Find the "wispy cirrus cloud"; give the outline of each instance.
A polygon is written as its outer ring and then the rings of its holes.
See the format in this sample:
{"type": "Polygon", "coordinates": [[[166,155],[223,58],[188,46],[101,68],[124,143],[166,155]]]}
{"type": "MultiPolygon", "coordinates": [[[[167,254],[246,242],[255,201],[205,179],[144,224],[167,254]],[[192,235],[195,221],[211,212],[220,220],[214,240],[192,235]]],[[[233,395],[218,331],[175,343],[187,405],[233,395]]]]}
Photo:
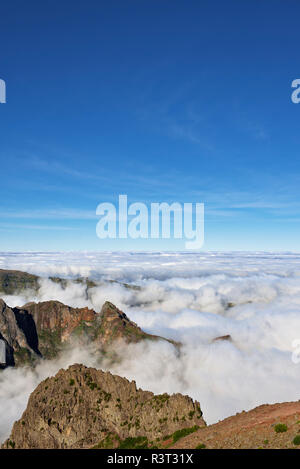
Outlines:
{"type": "Polygon", "coordinates": [[[17,210],[1,209],[0,207],[0,218],[29,219],[48,219],[83,220],[92,220],[97,218],[95,211],[89,210],[84,210],[71,208],[49,209],[39,209],[17,210]]]}
{"type": "MultiPolygon", "coordinates": [[[[136,190],[145,190],[150,188],[160,194],[163,191],[169,191],[178,192],[178,179],[181,178],[181,173],[171,168],[166,171],[158,171],[155,166],[135,163],[132,165],[128,160],[123,168],[118,168],[118,177],[116,177],[116,171],[114,167],[112,170],[106,168],[104,173],[101,168],[94,168],[87,171],[75,167],[74,163],[70,165],[52,157],[50,161],[35,155],[27,154],[26,160],[19,160],[23,165],[37,170],[41,173],[52,174],[67,176],[73,185],[69,188],[74,192],[74,180],[78,181],[85,187],[85,193],[91,190],[95,192],[95,186],[98,194],[99,190],[103,193],[105,191],[108,197],[107,190],[120,190],[120,186],[136,190]],[[84,185],[86,183],[90,185],[84,185]]],[[[46,184],[46,190],[55,189],[57,186],[46,184]]],[[[191,182],[189,177],[187,177],[187,185],[191,182]]],[[[60,185],[58,190],[65,190],[60,185]]],[[[39,188],[44,189],[40,184],[39,188]]]]}
{"type": "Polygon", "coordinates": [[[50,231],[48,230],[61,231],[71,231],[78,228],[75,227],[58,225],[43,225],[31,224],[9,223],[0,223],[0,230],[3,231],[20,229],[33,230],[43,230],[50,231]]]}

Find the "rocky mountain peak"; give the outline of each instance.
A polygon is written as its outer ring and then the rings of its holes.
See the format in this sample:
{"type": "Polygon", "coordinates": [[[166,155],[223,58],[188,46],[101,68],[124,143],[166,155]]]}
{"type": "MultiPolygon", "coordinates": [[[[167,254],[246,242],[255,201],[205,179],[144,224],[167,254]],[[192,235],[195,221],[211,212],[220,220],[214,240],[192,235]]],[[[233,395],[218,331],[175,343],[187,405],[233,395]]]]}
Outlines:
{"type": "Polygon", "coordinates": [[[20,420],[14,424],[10,439],[2,446],[20,448],[90,448],[94,446],[103,447],[117,447],[125,438],[137,438],[144,439],[151,446],[154,442],[167,436],[184,427],[205,427],[199,403],[186,396],[179,394],[167,395],[169,394],[155,395],[151,392],[138,389],[135,382],[110,373],[76,364],[65,370],[60,370],[55,377],[49,378],[39,384],[35,391],[31,394],[27,407],[20,420]]]}

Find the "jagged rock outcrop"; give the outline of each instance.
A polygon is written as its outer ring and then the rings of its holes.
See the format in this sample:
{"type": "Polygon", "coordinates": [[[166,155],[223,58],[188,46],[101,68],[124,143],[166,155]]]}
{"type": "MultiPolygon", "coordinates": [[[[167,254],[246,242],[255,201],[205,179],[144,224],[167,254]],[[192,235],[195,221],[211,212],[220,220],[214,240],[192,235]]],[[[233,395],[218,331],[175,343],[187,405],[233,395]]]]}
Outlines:
{"type": "MultiPolygon", "coordinates": [[[[39,357],[50,359],[55,357],[65,348],[73,343],[92,344],[99,350],[104,350],[114,342],[121,340],[127,343],[136,343],[142,340],[168,340],[163,338],[146,333],[133,322],[121,311],[109,301],[103,305],[100,314],[89,308],[73,308],[57,301],[49,301],[37,303],[30,302],[22,307],[9,308],[1,299],[0,308],[0,339],[5,341],[7,353],[6,365],[11,366],[34,362],[39,357]]],[[[175,342],[169,341],[176,346],[175,342]]]]}
{"type": "Polygon", "coordinates": [[[213,342],[223,341],[227,341],[232,342],[232,339],[230,335],[228,333],[227,335],[219,336],[213,339],[213,342]]]}
{"type": "Polygon", "coordinates": [[[179,345],[171,340],[169,340],[159,336],[149,334],[145,332],[135,323],[129,319],[125,313],[120,310],[114,305],[107,301],[103,306],[100,313],[101,319],[101,329],[100,327],[101,340],[104,345],[108,345],[117,340],[121,339],[128,343],[136,343],[144,339],[151,340],[166,340],[174,345],[179,345]]]}
{"type": "Polygon", "coordinates": [[[20,420],[14,424],[10,438],[4,443],[3,448],[82,448],[118,446],[122,440],[130,437],[143,439],[151,446],[158,440],[184,427],[205,426],[199,403],[186,396],[179,394],[170,395],[166,394],[158,395],[137,388],[135,383],[110,373],[76,364],[65,370],[60,370],[55,377],[49,378],[39,384],[35,391],[31,394],[27,407],[20,420]]]}

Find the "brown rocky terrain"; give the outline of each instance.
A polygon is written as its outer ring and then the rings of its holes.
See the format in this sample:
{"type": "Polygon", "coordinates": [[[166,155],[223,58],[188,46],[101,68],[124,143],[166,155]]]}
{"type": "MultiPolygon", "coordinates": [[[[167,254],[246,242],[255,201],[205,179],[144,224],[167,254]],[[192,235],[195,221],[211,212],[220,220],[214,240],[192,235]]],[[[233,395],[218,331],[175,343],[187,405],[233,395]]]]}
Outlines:
{"type": "Polygon", "coordinates": [[[260,448],[269,449],[277,449],[300,448],[300,401],[268,405],[262,405],[248,412],[242,412],[226,419],[218,423],[199,430],[181,439],[175,444],[170,446],[173,448],[187,449],[192,448],[223,449],[256,449],[260,448]]]}
{"type": "Polygon", "coordinates": [[[4,443],[3,448],[90,448],[125,447],[131,445],[138,447],[153,447],[169,435],[185,427],[190,427],[194,430],[205,425],[199,403],[193,401],[190,397],[179,394],[170,395],[166,394],[158,395],[137,388],[135,382],[98,370],[80,365],[74,365],[65,370],[60,370],[55,377],[48,378],[40,384],[30,396],[27,407],[20,420],[14,424],[10,438],[4,443]]]}
{"type": "Polygon", "coordinates": [[[115,342],[121,340],[127,343],[136,343],[142,340],[168,340],[163,338],[146,333],[133,322],[121,311],[110,302],[105,302],[99,314],[90,308],[73,308],[57,301],[49,301],[37,303],[28,303],[21,307],[10,308],[0,299],[0,340],[5,341],[6,351],[6,365],[11,366],[33,363],[39,358],[45,358],[50,359],[56,357],[63,349],[75,342],[93,344],[97,350],[104,350],[115,342]]]}

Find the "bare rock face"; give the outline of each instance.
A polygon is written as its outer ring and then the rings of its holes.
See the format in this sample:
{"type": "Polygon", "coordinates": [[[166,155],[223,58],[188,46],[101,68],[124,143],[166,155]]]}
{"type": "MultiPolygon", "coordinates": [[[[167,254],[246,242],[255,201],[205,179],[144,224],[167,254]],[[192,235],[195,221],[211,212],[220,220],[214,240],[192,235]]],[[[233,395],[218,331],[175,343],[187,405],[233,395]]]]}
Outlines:
{"type": "Polygon", "coordinates": [[[205,426],[199,403],[193,401],[190,397],[179,394],[170,395],[166,394],[158,395],[137,388],[135,382],[98,370],[80,365],[74,365],[65,370],[60,370],[55,377],[49,378],[42,382],[30,396],[27,408],[19,421],[14,424],[10,438],[4,443],[3,448],[76,448],[107,447],[107,441],[113,446],[118,446],[123,439],[141,437],[151,445],[154,441],[185,427],[205,426]]]}
{"type": "MultiPolygon", "coordinates": [[[[20,308],[14,308],[15,313],[21,317],[27,314],[33,319],[38,335],[38,348],[42,356],[49,359],[54,358],[70,341],[73,335],[79,338],[85,336],[85,330],[92,333],[99,324],[99,315],[94,310],[87,308],[73,308],[57,301],[47,301],[38,303],[28,303],[20,308]]],[[[91,340],[95,337],[86,337],[91,340]]]]}
{"type": "MultiPolygon", "coordinates": [[[[25,360],[29,360],[37,353],[33,344],[32,348],[29,343],[30,339],[19,326],[18,321],[13,309],[9,308],[4,301],[0,298],[0,339],[4,345],[4,351],[3,355],[5,355],[4,359],[5,361],[1,363],[1,367],[10,366],[20,363],[25,360]]],[[[36,331],[33,324],[32,335],[33,341],[34,343],[34,335],[36,335],[36,331]]]]}
{"type": "Polygon", "coordinates": [[[39,331],[46,330],[53,332],[60,328],[63,332],[62,340],[68,337],[75,327],[82,321],[90,322],[95,320],[96,316],[95,311],[86,307],[84,308],[73,308],[58,301],[45,301],[47,302],[33,303],[35,302],[28,303],[18,310],[21,313],[26,311],[32,316],[39,331]]]}
{"type": "MultiPolygon", "coordinates": [[[[5,366],[10,366],[34,363],[37,358],[43,358],[52,359],[74,342],[84,344],[93,344],[96,350],[104,350],[115,342],[121,340],[127,343],[136,343],[142,340],[168,340],[163,338],[146,333],[133,322],[121,311],[109,301],[103,305],[100,314],[89,308],[73,308],[57,301],[49,301],[37,303],[28,303],[21,307],[10,308],[0,299],[0,338],[5,344],[7,357],[5,366]]],[[[174,345],[179,345],[172,341],[168,341],[174,345]]],[[[1,368],[5,365],[0,363],[1,368]]]]}

